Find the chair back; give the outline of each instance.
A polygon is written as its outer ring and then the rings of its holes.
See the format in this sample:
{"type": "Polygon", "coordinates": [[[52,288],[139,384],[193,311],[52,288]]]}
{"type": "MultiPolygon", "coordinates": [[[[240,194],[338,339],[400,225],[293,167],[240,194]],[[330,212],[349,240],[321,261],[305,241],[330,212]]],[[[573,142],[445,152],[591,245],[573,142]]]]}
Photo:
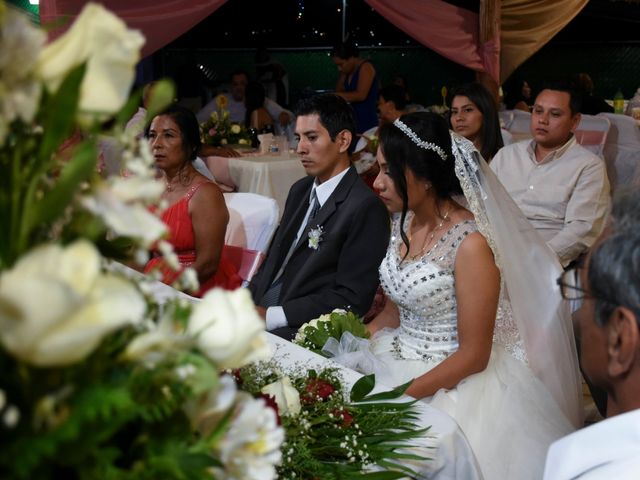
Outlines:
{"type": "Polygon", "coordinates": [[[229,211],[230,218],[225,237],[225,244],[265,253],[278,224],[279,210],[277,202],[272,198],[252,193],[224,193],[225,202],[229,211]]]}
{"type": "Polygon", "coordinates": [[[640,127],[633,118],[625,115],[609,113],[601,113],[597,116],[607,119],[611,126],[604,148],[604,153],[609,179],[613,190],[632,186],[640,187],[640,127]]]}
{"type": "Polygon", "coordinates": [[[611,124],[607,118],[589,115],[582,115],[581,120],[574,134],[578,143],[604,160],[604,148],[611,124]]]}
{"type": "Polygon", "coordinates": [[[232,245],[226,245],[225,243],[221,255],[221,260],[231,264],[235,269],[243,281],[242,286],[247,286],[259,268],[265,256],[264,254],[258,251],[247,249],[232,245]]]}
{"type": "Polygon", "coordinates": [[[531,113],[516,109],[514,110],[506,110],[499,112],[500,121],[502,126],[512,134],[527,134],[530,136],[531,113]]]}

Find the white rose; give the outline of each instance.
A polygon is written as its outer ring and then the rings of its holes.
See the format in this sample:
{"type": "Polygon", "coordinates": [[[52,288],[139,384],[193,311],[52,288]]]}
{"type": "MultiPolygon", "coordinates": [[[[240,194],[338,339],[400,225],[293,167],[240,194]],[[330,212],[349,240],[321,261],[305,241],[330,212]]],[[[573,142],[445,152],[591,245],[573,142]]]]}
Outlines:
{"type": "Polygon", "coordinates": [[[131,204],[121,201],[111,189],[103,186],[95,189],[93,196],[84,197],[81,201],[82,205],[91,212],[101,218],[109,228],[113,230],[117,235],[137,238],[143,246],[148,247],[166,233],[166,225],[156,216],[151,213],[141,204],[131,204]]]}
{"type": "Polygon", "coordinates": [[[186,336],[175,320],[175,309],[173,305],[165,305],[160,320],[156,323],[151,321],[148,330],[135,337],[127,346],[122,358],[128,361],[143,361],[148,364],[152,365],[163,360],[168,352],[182,348],[188,348],[192,342],[190,338],[186,336]]]}
{"type": "Polygon", "coordinates": [[[4,14],[0,16],[0,43],[1,47],[0,56],[0,144],[4,143],[10,124],[19,117],[25,123],[31,123],[37,111],[40,100],[42,85],[33,74],[35,66],[35,60],[46,40],[46,34],[32,24],[26,16],[14,9],[4,7],[2,2],[0,9],[4,9],[4,14]]]}
{"type": "Polygon", "coordinates": [[[224,145],[228,144],[228,140],[226,138],[222,138],[224,139],[221,139],[220,143],[223,145],[224,145]]]}
{"type": "Polygon", "coordinates": [[[165,188],[162,182],[154,179],[150,179],[137,176],[122,177],[118,176],[113,176],[108,179],[108,184],[110,189],[117,198],[124,202],[142,201],[146,203],[153,202],[159,199],[165,188]]]}
{"type": "Polygon", "coordinates": [[[140,51],[145,39],[138,31],[128,30],[124,22],[100,5],[93,3],[88,3],[68,31],[43,49],[38,59],[37,72],[51,92],[55,92],[70,70],[85,62],[86,70],[82,83],[79,109],[84,112],[112,114],[120,110],[126,101],[135,76],[135,66],[140,58],[140,51]]]}
{"type": "Polygon", "coordinates": [[[262,393],[273,396],[278,407],[279,412],[282,416],[288,414],[295,416],[300,412],[301,408],[300,397],[298,391],[293,386],[289,378],[285,377],[280,380],[265,386],[261,389],[262,393]]]}
{"type": "Polygon", "coordinates": [[[238,134],[241,132],[241,128],[240,125],[236,124],[233,124],[230,129],[233,134],[238,134]]]}
{"type": "Polygon", "coordinates": [[[65,248],[57,245],[49,245],[38,248],[19,260],[12,269],[4,272],[0,277],[0,340],[7,350],[23,361],[42,367],[68,365],[82,360],[98,346],[103,337],[127,324],[140,322],[146,307],[143,299],[133,284],[117,276],[100,274],[100,256],[93,245],[85,241],[78,241],[65,248]]]}
{"type": "Polygon", "coordinates": [[[234,403],[238,392],[235,381],[230,375],[222,375],[217,388],[212,389],[201,395],[197,398],[191,398],[183,405],[183,410],[189,419],[193,428],[197,430],[201,435],[206,436],[211,433],[225,416],[234,403]]]}
{"type": "Polygon", "coordinates": [[[249,142],[245,139],[241,139],[237,142],[242,145],[247,145],[248,143],[249,142]]]}
{"type": "Polygon", "coordinates": [[[266,406],[264,399],[255,399],[246,394],[242,393],[237,396],[239,400],[229,427],[216,446],[224,469],[213,468],[215,477],[230,480],[261,479],[265,480],[277,478],[276,466],[280,464],[282,460],[281,447],[285,438],[285,433],[283,428],[277,425],[277,419],[274,410],[266,406]]]}
{"type": "Polygon", "coordinates": [[[237,368],[258,360],[269,358],[271,353],[265,334],[265,324],[258,314],[247,289],[240,289],[230,292],[219,289],[213,289],[206,293],[201,302],[195,305],[188,324],[187,331],[195,337],[199,349],[221,368],[237,368]]]}

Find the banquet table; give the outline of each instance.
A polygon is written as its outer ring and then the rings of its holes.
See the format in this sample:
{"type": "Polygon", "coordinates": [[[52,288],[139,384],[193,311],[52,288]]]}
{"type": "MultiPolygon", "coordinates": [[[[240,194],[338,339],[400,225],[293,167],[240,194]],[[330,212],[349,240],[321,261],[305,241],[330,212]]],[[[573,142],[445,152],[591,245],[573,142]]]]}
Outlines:
{"type": "MultiPolygon", "coordinates": [[[[411,442],[416,448],[412,447],[410,452],[429,458],[425,460],[403,460],[403,464],[411,468],[420,479],[448,480],[464,479],[469,480],[482,480],[482,476],[475,456],[463,432],[454,420],[445,413],[422,402],[416,402],[415,407],[418,414],[418,428],[431,427],[425,436],[411,442]]],[[[320,369],[327,366],[338,368],[343,379],[348,386],[353,385],[362,375],[354,371],[281,338],[266,332],[267,338],[273,350],[273,358],[286,370],[287,366],[296,367],[303,366],[308,369],[320,369]]],[[[200,299],[188,296],[160,282],[154,282],[152,290],[155,298],[161,304],[173,297],[181,297],[197,303],[200,299]]],[[[117,269],[135,278],[142,274],[117,263],[117,269]]],[[[377,384],[373,392],[390,390],[391,387],[377,384]]],[[[410,397],[404,396],[396,400],[402,402],[414,400],[410,397]]]]}
{"type": "Polygon", "coordinates": [[[246,152],[241,157],[231,158],[212,156],[203,158],[206,164],[218,183],[231,189],[240,192],[256,193],[275,199],[282,214],[287,196],[290,188],[295,182],[306,175],[298,156],[286,152],[280,155],[266,155],[253,152],[246,152]]]}
{"type": "MultiPolygon", "coordinates": [[[[463,432],[454,420],[445,413],[422,402],[416,402],[415,407],[419,416],[418,424],[420,428],[431,426],[425,437],[411,442],[414,446],[419,444],[419,448],[411,448],[411,452],[429,458],[421,461],[409,460],[403,460],[403,465],[410,467],[421,479],[448,480],[462,479],[469,480],[479,480],[483,478],[475,456],[463,432]]],[[[362,375],[321,356],[272,334],[267,333],[268,339],[274,350],[274,357],[282,366],[295,365],[303,365],[308,369],[318,369],[329,366],[338,368],[346,384],[353,385],[362,375]]],[[[391,390],[392,387],[377,384],[373,392],[391,390]]],[[[412,397],[404,396],[396,401],[412,401],[412,397]]]]}

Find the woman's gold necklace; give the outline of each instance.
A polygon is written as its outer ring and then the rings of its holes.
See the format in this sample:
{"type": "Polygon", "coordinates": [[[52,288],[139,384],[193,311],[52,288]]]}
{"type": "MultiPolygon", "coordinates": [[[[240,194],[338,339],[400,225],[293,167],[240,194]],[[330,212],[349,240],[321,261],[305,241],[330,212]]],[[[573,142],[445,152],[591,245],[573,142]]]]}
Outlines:
{"type": "MultiPolygon", "coordinates": [[[[442,228],[447,220],[450,212],[450,209],[443,215],[442,219],[429,234],[426,234],[423,243],[421,250],[417,253],[411,256],[410,255],[411,260],[415,260],[418,258],[423,256],[427,247],[431,244],[435,237],[436,232],[442,228]]],[[[411,242],[411,236],[408,241],[411,242]]]]}
{"type": "MultiPolygon", "coordinates": [[[[175,191],[177,185],[183,184],[181,180],[180,175],[176,175],[175,177],[178,181],[170,181],[165,179],[166,190],[167,192],[171,192],[175,191]]],[[[187,175],[185,178],[187,180],[183,183],[188,186],[191,182],[191,175],[187,175]]]]}

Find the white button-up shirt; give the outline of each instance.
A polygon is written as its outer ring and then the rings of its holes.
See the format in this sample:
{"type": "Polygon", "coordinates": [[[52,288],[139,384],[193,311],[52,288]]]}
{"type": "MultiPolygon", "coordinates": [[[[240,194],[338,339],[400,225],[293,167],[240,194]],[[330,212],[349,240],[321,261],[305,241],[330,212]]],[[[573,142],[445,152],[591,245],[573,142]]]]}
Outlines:
{"type": "Polygon", "coordinates": [[[598,157],[578,144],[573,136],[568,142],[538,162],[535,155],[535,141],[527,140],[507,146],[498,151],[490,164],[491,167],[523,213],[558,256],[561,263],[565,266],[589,248],[601,232],[610,206],[610,189],[604,162],[598,157]]]}
{"type": "Polygon", "coordinates": [[[544,480],[628,480],[640,478],[640,409],[606,419],[558,440],[551,445],[548,452],[545,468],[544,480]]]}
{"type": "MultiPolygon", "coordinates": [[[[310,192],[309,202],[309,206],[295,238],[290,248],[291,248],[299,242],[301,236],[305,229],[307,221],[311,211],[314,191],[321,208],[325,203],[337,187],[340,182],[346,174],[348,170],[348,168],[333,177],[320,184],[317,179],[315,181],[310,192]]],[[[277,328],[284,327],[288,325],[287,319],[282,306],[272,306],[267,309],[265,318],[266,322],[266,330],[271,331],[277,328]]],[[[288,257],[283,262],[282,270],[285,268],[288,257]]],[[[280,276],[280,271],[276,277],[280,276]]]]}

